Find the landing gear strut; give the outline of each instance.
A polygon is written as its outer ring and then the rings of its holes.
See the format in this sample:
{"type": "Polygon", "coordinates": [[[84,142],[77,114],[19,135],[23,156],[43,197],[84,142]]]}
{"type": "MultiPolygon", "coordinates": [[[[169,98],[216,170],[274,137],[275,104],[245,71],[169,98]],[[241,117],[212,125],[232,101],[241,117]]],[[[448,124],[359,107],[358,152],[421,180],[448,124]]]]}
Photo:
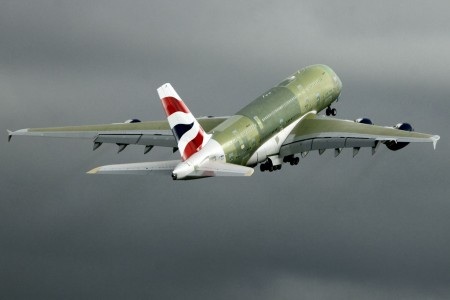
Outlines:
{"type": "Polygon", "coordinates": [[[326,111],[326,115],[328,116],[333,115],[331,116],[336,116],[337,112],[336,108],[331,108],[330,106],[328,107],[327,107],[326,111]]]}

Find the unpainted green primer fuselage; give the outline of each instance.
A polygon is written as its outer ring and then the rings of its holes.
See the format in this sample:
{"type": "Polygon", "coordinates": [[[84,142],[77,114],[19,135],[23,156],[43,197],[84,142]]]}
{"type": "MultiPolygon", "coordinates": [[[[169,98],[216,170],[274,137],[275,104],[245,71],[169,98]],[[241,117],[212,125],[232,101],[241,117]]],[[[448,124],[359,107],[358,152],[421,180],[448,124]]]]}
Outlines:
{"type": "Polygon", "coordinates": [[[315,111],[319,112],[338,99],[341,92],[342,84],[335,72],[326,65],[313,65],[300,70],[276,86],[270,89],[225,121],[212,130],[212,138],[222,146],[225,154],[225,160],[230,163],[242,165],[249,164],[250,157],[266,142],[290,124],[296,121],[308,112],[315,111]]]}

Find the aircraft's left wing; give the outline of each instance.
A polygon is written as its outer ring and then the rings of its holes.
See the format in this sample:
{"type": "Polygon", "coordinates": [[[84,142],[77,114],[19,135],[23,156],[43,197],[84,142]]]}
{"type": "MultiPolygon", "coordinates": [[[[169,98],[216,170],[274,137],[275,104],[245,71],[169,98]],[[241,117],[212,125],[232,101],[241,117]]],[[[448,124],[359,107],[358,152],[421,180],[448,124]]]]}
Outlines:
{"type": "MultiPolygon", "coordinates": [[[[173,135],[167,120],[163,121],[134,122],[126,123],[120,123],[97,125],[71,126],[61,127],[37,128],[30,128],[13,131],[8,131],[9,136],[9,140],[14,136],[31,136],[46,137],[91,139],[94,143],[94,150],[104,143],[113,143],[119,145],[119,151],[123,150],[129,144],[143,145],[147,147],[146,153],[154,146],[168,147],[177,148],[177,143],[173,135]]],[[[198,119],[199,122],[206,131],[210,131],[219,124],[226,120],[226,117],[207,117],[198,119]]]]}
{"type": "Polygon", "coordinates": [[[411,131],[400,130],[392,127],[386,127],[360,123],[348,120],[343,120],[327,117],[311,115],[310,117],[303,120],[295,127],[283,143],[280,149],[279,155],[283,157],[299,153],[306,153],[312,150],[318,150],[320,154],[327,149],[335,149],[335,155],[337,156],[343,148],[353,148],[353,155],[356,155],[361,147],[371,147],[373,155],[381,143],[385,144],[393,150],[399,149],[412,142],[432,142],[434,147],[439,139],[439,135],[432,135],[411,131]]]}

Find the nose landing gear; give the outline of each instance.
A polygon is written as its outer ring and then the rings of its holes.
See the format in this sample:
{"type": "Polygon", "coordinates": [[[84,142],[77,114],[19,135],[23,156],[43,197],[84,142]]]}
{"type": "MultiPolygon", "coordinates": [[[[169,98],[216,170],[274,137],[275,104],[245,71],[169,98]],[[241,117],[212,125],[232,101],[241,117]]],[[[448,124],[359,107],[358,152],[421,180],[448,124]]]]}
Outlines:
{"type": "Polygon", "coordinates": [[[326,111],[326,115],[328,116],[333,115],[331,116],[336,116],[337,112],[336,108],[331,108],[330,106],[328,107],[327,107],[326,111]]]}

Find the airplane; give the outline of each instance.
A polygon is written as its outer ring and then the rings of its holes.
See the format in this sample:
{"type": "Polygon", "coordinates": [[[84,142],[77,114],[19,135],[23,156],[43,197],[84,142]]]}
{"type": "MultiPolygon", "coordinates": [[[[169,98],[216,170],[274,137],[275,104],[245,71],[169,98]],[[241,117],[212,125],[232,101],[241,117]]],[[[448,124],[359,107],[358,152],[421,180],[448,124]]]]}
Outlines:
{"type": "Polygon", "coordinates": [[[172,148],[180,153],[181,159],[175,160],[108,165],[92,169],[88,174],[142,174],[161,173],[169,175],[175,180],[183,180],[219,176],[251,176],[259,163],[261,172],[280,170],[283,163],[298,165],[300,157],[305,157],[310,151],[317,150],[321,154],[327,149],[333,149],[335,156],[339,155],[343,148],[353,148],[353,158],[363,146],[371,148],[373,156],[381,144],[396,152],[412,142],[432,142],[434,149],[440,136],[415,132],[409,123],[400,123],[392,127],[374,125],[370,119],[345,120],[334,118],[337,112],[331,105],[339,99],[342,88],[342,82],[334,71],[328,66],[319,64],[309,66],[301,69],[264,93],[232,116],[226,117],[209,117],[195,118],[169,82],[156,89],[168,120],[142,122],[137,119],[112,124],[23,129],[8,132],[8,140],[13,136],[30,136],[76,138],[85,138],[93,140],[93,151],[105,143],[117,144],[119,153],[131,144],[145,146],[144,155],[156,146],[172,148]],[[325,109],[325,116],[317,114],[325,109]]]}

